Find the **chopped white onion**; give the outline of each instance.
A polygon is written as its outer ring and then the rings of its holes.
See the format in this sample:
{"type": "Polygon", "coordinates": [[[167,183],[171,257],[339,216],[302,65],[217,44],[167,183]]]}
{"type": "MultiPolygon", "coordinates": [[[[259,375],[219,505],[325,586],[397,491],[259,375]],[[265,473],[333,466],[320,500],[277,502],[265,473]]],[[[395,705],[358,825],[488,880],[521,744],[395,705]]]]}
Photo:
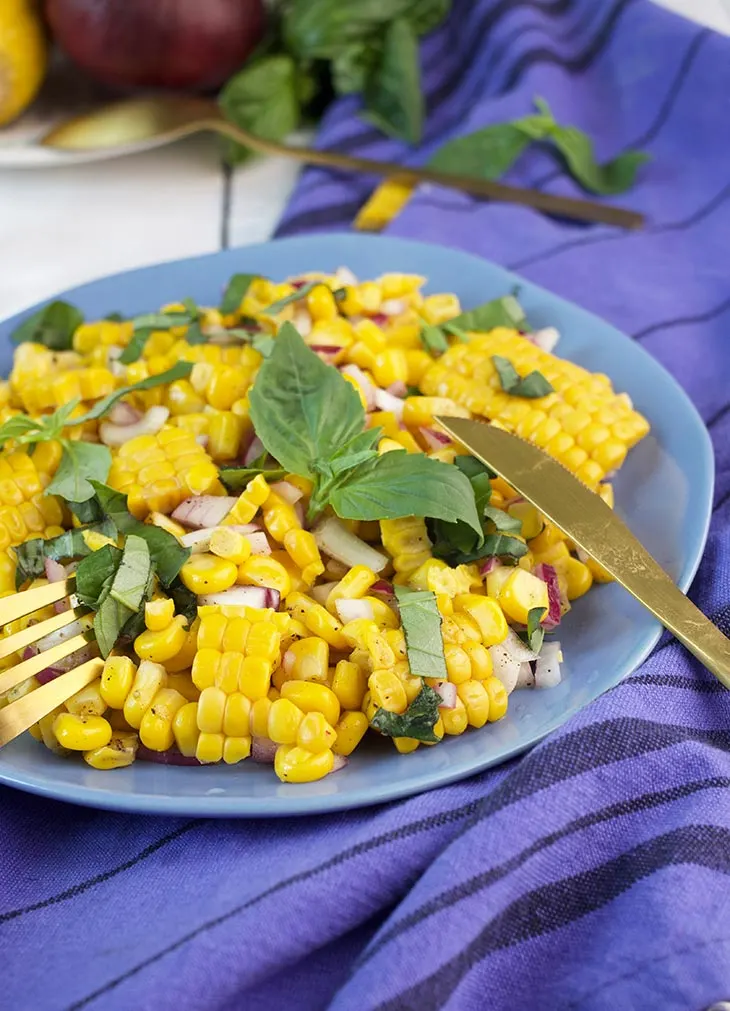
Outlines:
{"type": "Polygon", "coordinates": [[[40,653],[50,649],[67,641],[75,636],[84,632],[88,625],[84,625],[81,621],[76,620],[65,626],[50,633],[38,640],[34,645],[36,652],[40,653]]]}
{"type": "Polygon", "coordinates": [[[264,530],[250,533],[244,535],[251,545],[251,553],[255,555],[271,555],[271,548],[264,530]]]}
{"type": "Polygon", "coordinates": [[[264,451],[263,443],[256,435],[252,440],[247,449],[243,460],[244,466],[248,466],[261,456],[264,451]]]}
{"type": "Polygon", "coordinates": [[[312,532],[316,542],[321,551],[349,567],[357,565],[363,565],[377,572],[383,571],[389,563],[389,559],[355,535],[351,533],[337,517],[328,517],[317,525],[312,532]]]}
{"type": "Polygon", "coordinates": [[[397,316],[405,312],[408,307],[407,302],[403,299],[397,299],[393,298],[382,301],[378,311],[389,317],[397,316]]]}
{"type": "Polygon", "coordinates": [[[334,276],[340,286],[356,286],[358,283],[358,279],[348,267],[344,266],[339,266],[335,272],[334,276]]]}
{"type": "Polygon", "coordinates": [[[56,582],[65,580],[68,575],[64,566],[56,560],[47,557],[44,562],[45,575],[49,582],[56,582]]]}
{"type": "Polygon", "coordinates": [[[339,580],[313,586],[309,591],[310,595],[314,598],[316,602],[324,606],[331,590],[338,585],[339,580]]]}
{"type": "Polygon", "coordinates": [[[303,496],[303,492],[297,487],[289,481],[282,480],[282,481],[275,482],[270,485],[270,490],[275,492],[282,498],[292,505],[296,504],[303,496]]]}
{"type": "MultiPolygon", "coordinates": [[[[193,553],[199,553],[207,551],[210,545],[212,535],[218,526],[189,531],[179,538],[182,546],[191,548],[193,553]]],[[[260,527],[256,524],[241,524],[237,525],[231,525],[225,528],[231,530],[246,536],[250,541],[250,535],[260,532],[260,527]]],[[[252,553],[263,553],[257,552],[252,550],[252,553]]]]}
{"type": "Polygon", "coordinates": [[[509,629],[506,639],[495,648],[503,648],[508,651],[512,659],[522,662],[527,662],[535,660],[538,655],[535,651],[529,648],[520,638],[513,629],[509,629]]]}
{"type": "Polygon", "coordinates": [[[195,440],[197,444],[205,448],[207,447],[209,440],[209,436],[205,434],[199,434],[195,436],[195,440]]]}
{"type": "Polygon", "coordinates": [[[457,685],[447,681],[441,681],[434,689],[442,700],[439,704],[439,708],[450,709],[455,709],[457,702],[457,685]]]}
{"type": "Polygon", "coordinates": [[[302,337],[305,338],[311,334],[312,328],[312,318],[309,312],[306,308],[301,307],[295,311],[292,322],[294,326],[302,337]]]}
{"type": "Polygon", "coordinates": [[[520,665],[517,681],[515,687],[516,689],[533,688],[535,687],[535,679],[531,664],[528,661],[520,665]]]}
{"type": "Polygon", "coordinates": [[[552,352],[560,339],[559,331],[553,326],[540,329],[530,334],[529,339],[542,350],[546,352],[552,352]]]}
{"type": "Polygon", "coordinates": [[[221,592],[197,596],[200,605],[220,605],[245,606],[259,609],[266,608],[278,608],[280,600],[280,592],[270,587],[247,586],[236,586],[221,592]]]}
{"type": "Polygon", "coordinates": [[[340,369],[342,375],[349,375],[356,383],[361,390],[366,401],[366,410],[370,411],[374,409],[375,405],[375,394],[376,388],[360,368],[352,364],[347,364],[340,369]]]}
{"type": "Polygon", "coordinates": [[[102,422],[99,427],[100,440],[107,446],[116,447],[122,446],[128,441],[139,436],[155,434],[162,429],[169,416],[169,409],[160,405],[149,408],[143,417],[137,423],[120,425],[110,422],[102,422]]]}
{"type": "Polygon", "coordinates": [[[560,683],[562,678],[560,664],[562,657],[560,642],[545,643],[535,663],[535,671],[534,675],[535,687],[539,689],[545,689],[555,687],[560,683]]]}
{"type": "Polygon", "coordinates": [[[335,754],[334,757],[333,766],[329,774],[333,774],[339,771],[345,767],[348,763],[348,759],[346,756],[335,754]]]}
{"type": "Polygon", "coordinates": [[[335,601],[335,608],[340,620],[344,625],[353,620],[362,619],[374,620],[374,614],[372,605],[369,601],[360,599],[348,599],[344,598],[335,601]]]}
{"type": "Polygon", "coordinates": [[[432,428],[420,426],[419,431],[427,443],[431,451],[440,451],[452,444],[450,438],[444,433],[432,428]]]}
{"type": "Polygon", "coordinates": [[[403,399],[390,393],[386,390],[376,387],[374,394],[375,405],[378,410],[392,412],[396,417],[398,421],[402,420],[404,409],[404,403],[403,399]]]}
{"type": "Polygon", "coordinates": [[[502,644],[488,647],[493,663],[493,673],[503,684],[508,695],[515,689],[522,661],[518,659],[502,644]]]}
{"type": "Polygon", "coordinates": [[[124,401],[118,401],[111,409],[108,415],[108,420],[115,425],[131,425],[137,423],[142,417],[142,412],[133,407],[132,405],[124,401]]]}
{"type": "Polygon", "coordinates": [[[238,501],[237,497],[229,496],[200,495],[186,499],[172,512],[172,518],[187,527],[197,529],[212,528],[218,526],[238,501]]]}

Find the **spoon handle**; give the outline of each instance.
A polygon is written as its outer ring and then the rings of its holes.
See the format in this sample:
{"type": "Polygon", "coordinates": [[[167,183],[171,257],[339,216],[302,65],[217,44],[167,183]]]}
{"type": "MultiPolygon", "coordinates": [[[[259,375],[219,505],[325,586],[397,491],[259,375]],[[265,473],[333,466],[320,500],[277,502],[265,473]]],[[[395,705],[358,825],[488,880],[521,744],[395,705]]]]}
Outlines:
{"type": "Polygon", "coordinates": [[[189,132],[204,130],[217,132],[263,154],[285,156],[308,164],[317,165],[387,177],[396,177],[406,184],[429,182],[498,201],[529,206],[548,213],[576,219],[607,224],[634,230],[644,224],[644,217],[639,213],[593,201],[570,198],[493,181],[447,173],[425,168],[413,168],[394,163],[351,156],[333,151],[291,146],[260,138],[241,129],[224,119],[211,117],[191,123],[189,132]]]}

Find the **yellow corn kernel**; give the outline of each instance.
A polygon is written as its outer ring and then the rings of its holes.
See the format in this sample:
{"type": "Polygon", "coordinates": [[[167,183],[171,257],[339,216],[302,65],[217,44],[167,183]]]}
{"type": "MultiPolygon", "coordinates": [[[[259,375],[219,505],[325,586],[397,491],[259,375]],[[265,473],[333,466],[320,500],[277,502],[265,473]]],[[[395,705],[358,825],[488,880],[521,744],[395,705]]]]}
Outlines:
{"type": "Polygon", "coordinates": [[[446,322],[453,319],[461,313],[461,307],[458,297],[452,293],[430,295],[425,298],[421,307],[421,314],[426,322],[435,325],[446,322]]]}
{"type": "Polygon", "coordinates": [[[211,535],[210,550],[214,555],[230,561],[238,566],[245,562],[251,555],[251,545],[249,540],[241,534],[229,527],[222,526],[215,529],[211,535]]]}
{"type": "Polygon", "coordinates": [[[253,701],[250,712],[250,727],[252,735],[258,737],[267,737],[269,711],[273,703],[268,697],[263,697],[253,701]]]}
{"type": "Polygon", "coordinates": [[[197,726],[202,733],[216,734],[222,733],[227,700],[228,696],[223,690],[215,686],[210,686],[202,690],[197,705],[197,726]]]}
{"type": "Polygon", "coordinates": [[[567,595],[569,600],[574,600],[585,594],[591,588],[593,581],[593,575],[589,566],[583,563],[576,558],[570,557],[566,563],[565,572],[567,588],[567,595]]]}
{"type": "Polygon", "coordinates": [[[506,638],[508,631],[507,623],[502,609],[498,603],[491,598],[470,594],[462,594],[455,597],[454,602],[456,608],[470,617],[477,624],[483,644],[487,646],[495,645],[501,642],[506,638]]]}
{"type": "Polygon", "coordinates": [[[589,569],[594,581],[599,584],[612,582],[613,578],[607,570],[593,559],[587,556],[585,563],[589,569]]]}
{"type": "Polygon", "coordinates": [[[291,591],[291,579],[285,567],[279,562],[270,556],[260,555],[253,555],[238,567],[236,577],[239,584],[260,586],[278,590],[282,597],[288,596],[291,591]]]}
{"type": "Polygon", "coordinates": [[[529,540],[529,549],[536,555],[538,555],[557,543],[564,541],[564,534],[552,523],[546,521],[540,533],[535,537],[529,540]]]}
{"type": "Polygon", "coordinates": [[[513,572],[511,567],[504,565],[498,565],[487,574],[486,581],[486,588],[488,596],[498,599],[504,584],[513,572]]]}
{"type": "Polygon", "coordinates": [[[361,711],[350,711],[343,713],[339,721],[335,727],[336,739],[331,748],[336,755],[348,756],[354,751],[365,735],[369,726],[367,717],[361,711]]]}
{"type": "Polygon", "coordinates": [[[335,613],[335,602],[340,599],[361,599],[377,580],[376,572],[363,565],[355,565],[345,575],[332,589],[328,595],[326,602],[326,607],[330,612],[335,613]]]}
{"type": "Polygon", "coordinates": [[[303,622],[310,632],[323,639],[333,648],[343,650],[347,648],[348,643],[342,632],[343,625],[321,605],[313,602],[307,609],[305,614],[302,618],[303,622]]]}
{"type": "Polygon", "coordinates": [[[331,689],[324,685],[304,681],[292,680],[284,683],[281,688],[281,695],[283,699],[287,699],[292,702],[303,712],[320,712],[331,726],[335,726],[339,718],[340,712],[340,704],[337,697],[331,689]]]}
{"type": "Polygon", "coordinates": [[[96,551],[108,544],[116,547],[116,542],[112,539],[96,531],[88,530],[82,532],[82,538],[87,548],[91,551],[96,551]]]}
{"type": "Polygon", "coordinates": [[[305,783],[319,780],[331,772],[334,764],[334,754],[330,749],[314,753],[298,746],[281,745],[277,748],[274,765],[275,773],[282,782],[305,783]]]}
{"type": "Polygon", "coordinates": [[[108,771],[116,768],[127,767],[134,762],[138,745],[138,736],[133,733],[116,733],[107,744],[84,753],[84,759],[92,768],[103,771],[108,771]]]}
{"type": "Polygon", "coordinates": [[[174,615],[174,601],[170,598],[158,598],[158,599],[146,602],[144,614],[146,628],[153,632],[158,632],[167,628],[172,622],[174,615]]]}
{"type": "Polygon", "coordinates": [[[481,681],[471,680],[457,686],[457,693],[466,709],[469,725],[480,729],[488,721],[490,712],[490,697],[481,681]]]}
{"type": "Polygon", "coordinates": [[[398,347],[389,347],[375,355],[375,360],[373,366],[373,376],[377,385],[384,388],[395,382],[406,382],[408,377],[408,363],[405,350],[398,347]]]}
{"type": "Polygon", "coordinates": [[[368,595],[361,599],[368,602],[372,608],[374,620],[376,624],[379,628],[394,629],[398,627],[398,618],[396,614],[386,601],[377,596],[372,595],[368,595]]]}
{"type": "Polygon", "coordinates": [[[405,737],[396,737],[392,739],[398,752],[402,754],[408,754],[414,752],[419,747],[420,743],[417,739],[405,737]]]}
{"type": "Polygon", "coordinates": [[[338,311],[337,304],[331,291],[325,284],[318,284],[310,291],[306,297],[306,304],[313,321],[328,320],[335,319],[338,315],[338,311]]]}
{"type": "Polygon", "coordinates": [[[340,660],[336,666],[332,682],[332,690],[337,697],[343,710],[356,710],[360,708],[365,693],[367,689],[367,675],[357,664],[347,660],[340,660]]]}
{"type": "Polygon", "coordinates": [[[289,699],[281,697],[271,703],[268,715],[267,730],[267,737],[278,744],[297,744],[298,729],[304,718],[302,711],[289,699]]]}
{"type": "Polygon", "coordinates": [[[328,676],[329,654],[329,645],[322,637],[308,636],[290,644],[285,654],[283,661],[283,668],[288,679],[307,681],[326,682],[328,676]]]}
{"type": "Polygon", "coordinates": [[[173,721],[178,711],[187,704],[186,698],[173,688],[164,688],[156,693],[150,706],[144,714],[139,729],[139,736],[142,744],[151,750],[161,752],[168,750],[174,743],[173,721]]]}
{"type": "Polygon", "coordinates": [[[181,649],[171,658],[164,663],[168,673],[175,673],[189,669],[192,665],[197,651],[197,638],[200,622],[200,620],[196,618],[187,632],[185,641],[181,649]]]}
{"type": "Polygon", "coordinates": [[[207,452],[216,463],[234,459],[238,456],[246,426],[245,420],[230,410],[224,410],[212,416],[209,426],[208,435],[207,452]]]}
{"type": "Polygon", "coordinates": [[[86,686],[76,693],[66,701],[66,708],[69,713],[81,716],[102,716],[109,706],[101,692],[101,678],[86,686]]]}
{"type": "Polygon", "coordinates": [[[141,659],[163,664],[177,655],[184,646],[187,636],[187,620],[183,615],[178,615],[165,627],[158,631],[147,630],[143,632],[135,639],[134,646],[135,651],[141,659]]]}
{"type": "Polygon", "coordinates": [[[372,702],[378,707],[390,712],[399,713],[405,712],[408,703],[405,689],[400,679],[391,670],[381,670],[373,671],[368,680],[368,687],[370,691],[372,702]]]}
{"type": "Polygon", "coordinates": [[[182,695],[188,701],[197,701],[201,692],[194,684],[189,672],[175,672],[171,673],[168,668],[168,674],[167,687],[174,689],[182,695]]]}
{"type": "Polygon", "coordinates": [[[197,722],[197,703],[189,702],[178,710],[173,721],[172,728],[179,751],[187,758],[192,758],[195,754],[200,734],[197,722]]]}
{"type": "Polygon", "coordinates": [[[122,709],[131,690],[137,672],[137,668],[129,657],[121,656],[111,656],[105,661],[100,684],[100,693],[107,705],[114,709],[122,709]]]}
{"type": "Polygon", "coordinates": [[[244,657],[239,680],[239,690],[253,701],[260,699],[266,696],[271,686],[270,678],[271,674],[271,663],[262,657],[252,656],[244,657]]]}
{"type": "Polygon", "coordinates": [[[251,752],[252,741],[250,736],[227,736],[224,740],[222,757],[225,764],[231,765],[239,763],[249,757],[251,752]]]}
{"type": "MultiPolygon", "coordinates": [[[[215,651],[224,651],[223,641],[224,635],[228,634],[230,623],[229,619],[221,612],[213,608],[211,611],[202,615],[198,631],[197,644],[199,650],[207,649],[215,651]]],[[[245,630],[246,635],[250,626],[246,622],[245,630]]],[[[241,650],[245,647],[245,634],[242,643],[241,650]]],[[[237,648],[235,645],[227,648],[237,648]]]]}
{"type": "Polygon", "coordinates": [[[292,530],[301,528],[301,524],[293,506],[274,491],[270,492],[262,508],[264,523],[268,532],[275,541],[283,544],[286,533],[292,530]]]}
{"type": "Polygon", "coordinates": [[[471,679],[472,675],[472,669],[470,660],[468,655],[463,647],[454,643],[445,643],[444,648],[444,652],[449,681],[457,685],[465,682],[471,679]]]}
{"type": "Polygon", "coordinates": [[[311,585],[324,571],[324,565],[313,534],[300,528],[291,528],[284,536],[284,548],[301,571],[302,579],[307,586],[311,585]]]}
{"type": "Polygon", "coordinates": [[[527,624],[529,611],[535,608],[548,609],[548,593],[546,583],[534,575],[520,568],[516,567],[502,586],[498,599],[499,604],[506,615],[515,622],[522,624],[527,624]]]}
{"type": "Polygon", "coordinates": [[[537,509],[529,503],[525,502],[517,502],[508,506],[507,511],[512,518],[519,519],[522,524],[521,534],[528,541],[538,536],[542,530],[543,524],[543,520],[537,509]]]}
{"type": "Polygon", "coordinates": [[[452,736],[457,736],[463,733],[467,729],[468,723],[468,717],[466,708],[461,699],[457,697],[456,706],[452,709],[440,709],[445,734],[452,736]]]}
{"type": "Polygon", "coordinates": [[[112,729],[107,720],[100,716],[81,716],[66,712],[59,714],[53,721],[53,732],[59,744],[70,751],[93,751],[108,745],[112,737],[112,729]]]}
{"type": "Polygon", "coordinates": [[[180,572],[180,577],[184,585],[195,594],[201,595],[221,592],[235,585],[239,572],[238,567],[231,561],[206,553],[197,553],[192,555],[183,565],[180,572]]]}
{"type": "Polygon", "coordinates": [[[322,714],[318,712],[310,712],[305,715],[299,724],[296,741],[297,745],[313,753],[319,753],[326,750],[331,750],[336,742],[337,736],[335,729],[330,725],[322,714]]]}
{"type": "Polygon", "coordinates": [[[246,655],[260,657],[271,663],[279,658],[281,634],[273,621],[262,620],[254,623],[248,633],[246,643],[246,655]]]}
{"type": "Polygon", "coordinates": [[[468,418],[472,415],[468,410],[447,397],[429,397],[417,395],[408,397],[404,400],[403,417],[403,423],[410,428],[433,427],[435,416],[442,415],[448,417],[461,417],[468,418]]]}
{"type": "Polygon", "coordinates": [[[488,722],[494,722],[504,717],[507,711],[508,705],[508,697],[507,692],[501,680],[494,675],[482,681],[483,686],[489,698],[489,711],[488,722]]]}
{"type": "Polygon", "coordinates": [[[263,475],[258,475],[246,485],[237,502],[223,521],[223,525],[233,525],[249,523],[254,517],[258,510],[268,499],[270,492],[270,488],[263,475]]]}
{"type": "Polygon", "coordinates": [[[158,691],[166,686],[167,676],[165,669],[160,664],[144,660],[139,666],[136,672],[131,689],[124,703],[123,710],[125,718],[131,727],[139,729],[144,715],[158,691]]]}
{"type": "Polygon", "coordinates": [[[598,488],[598,493],[600,496],[612,510],[614,507],[614,494],[613,485],[607,482],[601,483],[598,488]]]}
{"type": "Polygon", "coordinates": [[[200,732],[197,742],[195,754],[195,758],[200,762],[204,764],[212,764],[222,761],[225,742],[225,736],[221,733],[214,733],[200,732]]]}
{"type": "Polygon", "coordinates": [[[223,733],[227,736],[240,738],[250,736],[250,727],[252,703],[246,696],[239,692],[235,692],[227,696],[224,714],[223,725],[223,733]]]}
{"type": "Polygon", "coordinates": [[[493,671],[493,663],[491,654],[488,648],[479,642],[467,642],[462,646],[469,659],[471,670],[471,678],[477,680],[483,680],[491,676],[493,671]]]}

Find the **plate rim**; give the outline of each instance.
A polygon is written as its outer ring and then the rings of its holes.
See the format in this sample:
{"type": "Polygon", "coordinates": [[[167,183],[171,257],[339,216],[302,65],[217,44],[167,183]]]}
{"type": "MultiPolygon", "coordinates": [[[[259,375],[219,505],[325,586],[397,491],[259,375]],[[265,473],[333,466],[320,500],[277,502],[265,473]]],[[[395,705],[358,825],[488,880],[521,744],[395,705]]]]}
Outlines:
{"type": "MultiPolygon", "coordinates": [[[[658,622],[655,632],[646,636],[641,645],[631,652],[623,674],[601,692],[526,743],[521,742],[501,752],[498,759],[488,758],[467,770],[428,771],[391,784],[387,788],[375,787],[362,796],[355,793],[313,797],[293,793],[285,798],[241,798],[221,796],[182,797],[172,793],[162,796],[146,793],[122,793],[99,786],[69,785],[55,781],[42,774],[5,774],[0,752],[0,784],[39,796],[96,809],[148,815],[223,818],[283,817],[327,814],[343,810],[358,809],[398,800],[460,781],[502,764],[534,747],[597,698],[637,669],[651,653],[663,632],[658,622]]],[[[680,401],[693,422],[692,429],[698,443],[704,495],[693,524],[698,536],[676,583],[684,593],[689,588],[704,555],[711,522],[715,473],[715,459],[710,435],[694,403],[670,372],[643,347],[602,317],[495,262],[470,252],[436,243],[383,235],[360,235],[349,232],[326,232],[266,240],[188,257],[170,259],[101,276],[52,295],[0,321],[0,332],[21,321],[55,298],[80,296],[100,283],[145,274],[158,268],[213,260],[274,245],[305,248],[313,242],[355,242],[359,244],[400,246],[405,250],[425,247],[443,255],[453,255],[472,261],[481,268],[495,268],[516,283],[526,284],[536,295],[560,302],[604,328],[610,328],[622,343],[626,341],[649,367],[659,372],[672,389],[672,403],[680,401]]]]}

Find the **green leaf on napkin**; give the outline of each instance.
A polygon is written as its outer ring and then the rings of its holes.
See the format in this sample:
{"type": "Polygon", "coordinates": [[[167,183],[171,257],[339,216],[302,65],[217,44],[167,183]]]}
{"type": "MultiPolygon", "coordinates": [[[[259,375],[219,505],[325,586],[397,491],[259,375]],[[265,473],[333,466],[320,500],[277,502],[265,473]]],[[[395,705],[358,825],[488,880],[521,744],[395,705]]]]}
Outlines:
{"type": "Polygon", "coordinates": [[[378,64],[373,68],[366,81],[364,92],[364,99],[367,112],[365,117],[389,135],[406,141],[411,144],[417,144],[421,139],[424,116],[424,99],[421,87],[418,41],[413,29],[407,20],[400,18],[391,22],[386,31],[382,54],[378,64]]]}

